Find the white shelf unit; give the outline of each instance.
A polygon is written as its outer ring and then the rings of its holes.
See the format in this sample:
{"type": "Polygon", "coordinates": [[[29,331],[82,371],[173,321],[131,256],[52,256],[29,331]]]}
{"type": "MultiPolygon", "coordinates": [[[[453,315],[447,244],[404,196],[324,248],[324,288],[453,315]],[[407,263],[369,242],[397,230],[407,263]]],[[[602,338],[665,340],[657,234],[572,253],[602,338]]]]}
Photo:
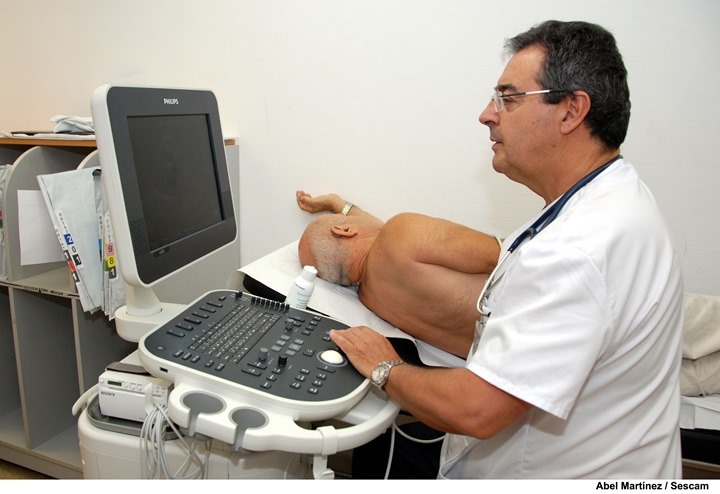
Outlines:
{"type": "MultiPolygon", "coordinates": [[[[37,175],[76,169],[80,166],[99,166],[98,155],[93,143],[70,141],[21,141],[0,138],[0,164],[12,164],[12,170],[6,182],[3,200],[3,223],[5,256],[8,266],[8,279],[0,279],[0,458],[56,478],[82,478],[82,467],[76,418],[70,410],[78,397],[97,382],[99,376],[109,363],[123,358],[136,349],[136,344],[124,341],[117,334],[113,323],[100,312],[90,314],[83,311],[67,265],[63,262],[24,266],[20,262],[17,190],[38,190],[37,175]]],[[[239,240],[158,286],[156,292],[162,301],[187,304],[209,290],[225,287],[230,273],[240,267],[239,240]]],[[[234,187],[237,219],[237,190],[239,170],[237,146],[226,147],[234,187]]]]}

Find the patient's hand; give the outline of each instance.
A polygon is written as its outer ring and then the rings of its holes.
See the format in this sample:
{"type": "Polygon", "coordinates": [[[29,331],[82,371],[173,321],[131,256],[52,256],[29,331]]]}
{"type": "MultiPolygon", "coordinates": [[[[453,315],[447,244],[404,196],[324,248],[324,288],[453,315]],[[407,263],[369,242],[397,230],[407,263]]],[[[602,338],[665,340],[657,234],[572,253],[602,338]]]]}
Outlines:
{"type": "Polygon", "coordinates": [[[340,213],[346,202],[341,197],[336,194],[327,194],[314,197],[302,190],[298,190],[296,193],[296,198],[299,208],[309,213],[314,214],[322,212],[340,213]]]}

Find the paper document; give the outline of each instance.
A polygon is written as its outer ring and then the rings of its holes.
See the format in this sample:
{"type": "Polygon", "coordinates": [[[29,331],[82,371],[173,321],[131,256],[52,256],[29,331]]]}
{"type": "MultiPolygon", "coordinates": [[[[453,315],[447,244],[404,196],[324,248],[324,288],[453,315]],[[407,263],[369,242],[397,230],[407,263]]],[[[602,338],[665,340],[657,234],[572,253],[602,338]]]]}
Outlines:
{"type": "Polygon", "coordinates": [[[24,139],[45,139],[68,140],[95,140],[96,138],[94,134],[81,134],[59,133],[49,131],[47,132],[41,132],[37,133],[33,132],[29,133],[9,132],[2,132],[0,136],[5,138],[24,139]]]}
{"type": "Polygon", "coordinates": [[[100,168],[89,168],[37,176],[38,182],[43,193],[46,209],[45,214],[50,216],[56,233],[56,246],[59,241],[75,283],[83,309],[89,313],[102,308],[111,318],[114,314],[117,304],[124,305],[124,287],[114,268],[114,252],[112,259],[112,270],[108,272],[105,253],[113,250],[102,196],[100,178],[100,168]]]}
{"type": "Polygon", "coordinates": [[[18,190],[18,217],[20,252],[20,265],[30,265],[62,261],[64,258],[62,252],[58,247],[53,225],[48,215],[44,200],[41,192],[36,190],[18,190]]]}
{"type": "Polygon", "coordinates": [[[5,240],[3,226],[3,203],[5,192],[6,179],[11,169],[12,165],[0,165],[0,279],[7,279],[8,274],[8,269],[7,262],[5,258],[5,249],[4,244],[5,240]]]}

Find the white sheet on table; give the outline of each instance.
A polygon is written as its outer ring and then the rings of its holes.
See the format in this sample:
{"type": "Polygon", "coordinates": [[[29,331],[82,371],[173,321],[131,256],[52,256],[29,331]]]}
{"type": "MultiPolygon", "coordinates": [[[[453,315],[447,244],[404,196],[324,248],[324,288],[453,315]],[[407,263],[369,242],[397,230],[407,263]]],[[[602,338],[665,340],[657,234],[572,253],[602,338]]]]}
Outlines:
{"type": "Polygon", "coordinates": [[[720,395],[710,395],[702,397],[681,397],[681,406],[680,427],[684,429],[701,429],[720,430],[720,395]]]}

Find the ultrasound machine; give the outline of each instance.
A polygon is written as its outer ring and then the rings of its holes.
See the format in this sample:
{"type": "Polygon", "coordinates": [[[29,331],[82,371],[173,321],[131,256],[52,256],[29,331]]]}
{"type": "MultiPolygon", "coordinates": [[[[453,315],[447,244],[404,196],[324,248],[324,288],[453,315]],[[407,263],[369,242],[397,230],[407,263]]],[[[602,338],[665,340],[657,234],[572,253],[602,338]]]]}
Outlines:
{"type": "Polygon", "coordinates": [[[203,465],[205,478],[334,478],[334,472],[328,466],[328,456],[362,445],[385,431],[394,421],[399,407],[358,373],[328,337],[329,330],[348,326],[327,316],[239,290],[220,289],[205,293],[188,305],[161,303],[152,286],[234,241],[238,232],[217,102],[209,90],[124,86],[102,86],[93,93],[92,108],[106,204],[112,220],[118,265],[126,284],[126,305],[115,313],[116,328],[122,338],[138,343],[138,350],[121,362],[109,366],[99,383],[101,396],[115,417],[110,417],[88,402],[80,416],[79,430],[85,477],[140,478],[148,465],[166,461],[181,466],[188,461],[203,465]],[[147,434],[149,417],[158,411],[165,419],[159,433],[147,434]],[[150,450],[165,449],[161,460],[142,458],[143,444],[150,450]]]}

